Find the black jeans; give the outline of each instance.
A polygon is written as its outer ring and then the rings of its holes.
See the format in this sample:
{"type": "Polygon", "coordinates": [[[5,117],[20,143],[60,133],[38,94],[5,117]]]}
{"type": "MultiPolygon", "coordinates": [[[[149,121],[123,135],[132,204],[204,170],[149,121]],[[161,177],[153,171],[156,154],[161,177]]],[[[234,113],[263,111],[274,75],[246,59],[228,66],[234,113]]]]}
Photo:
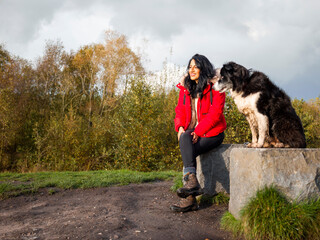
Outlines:
{"type": "Polygon", "coordinates": [[[181,134],[179,142],[180,150],[183,162],[184,168],[195,168],[196,170],[196,157],[214,148],[218,147],[222,143],[225,136],[224,132],[223,132],[216,136],[212,137],[205,138],[201,138],[199,137],[198,141],[194,144],[193,145],[192,140],[193,136],[190,134],[195,130],[186,130],[185,132],[181,134]]]}

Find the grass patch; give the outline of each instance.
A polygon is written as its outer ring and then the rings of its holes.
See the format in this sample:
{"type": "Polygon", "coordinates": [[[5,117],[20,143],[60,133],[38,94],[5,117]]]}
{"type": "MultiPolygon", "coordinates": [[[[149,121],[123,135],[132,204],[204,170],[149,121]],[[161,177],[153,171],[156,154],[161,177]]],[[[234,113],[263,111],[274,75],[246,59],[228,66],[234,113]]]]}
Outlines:
{"type": "Polygon", "coordinates": [[[184,173],[180,172],[175,176],[173,183],[174,181],[174,183],[171,188],[171,191],[176,192],[177,190],[178,189],[182,187],[183,187],[183,181],[182,183],[183,174],[184,173]]]}
{"type": "Polygon", "coordinates": [[[81,189],[100,187],[106,187],[116,185],[126,185],[132,183],[140,183],[171,179],[180,175],[180,173],[174,171],[152,172],[141,172],[126,170],[116,170],[108,171],[103,170],[99,171],[68,172],[54,172],[22,173],[0,173],[0,198],[2,199],[19,195],[38,192],[39,188],[53,188],[49,190],[49,194],[54,194],[54,188],[68,189],[83,188],[81,189]]]}
{"type": "Polygon", "coordinates": [[[229,196],[224,193],[221,192],[216,195],[212,196],[206,195],[202,195],[197,198],[199,199],[197,199],[200,205],[213,205],[228,204],[230,199],[229,196]]]}
{"type": "Polygon", "coordinates": [[[237,220],[231,213],[227,211],[222,217],[221,220],[221,225],[223,229],[227,230],[232,232],[234,236],[239,236],[243,234],[243,228],[241,222],[242,221],[237,220]]]}
{"type": "Polygon", "coordinates": [[[240,220],[236,220],[230,213],[226,213],[221,220],[221,224],[223,228],[231,231],[236,235],[243,234],[246,239],[267,239],[271,240],[300,239],[320,239],[320,200],[312,200],[299,203],[295,202],[291,203],[276,189],[273,187],[267,187],[257,192],[256,196],[250,200],[248,204],[242,209],[240,220]]]}

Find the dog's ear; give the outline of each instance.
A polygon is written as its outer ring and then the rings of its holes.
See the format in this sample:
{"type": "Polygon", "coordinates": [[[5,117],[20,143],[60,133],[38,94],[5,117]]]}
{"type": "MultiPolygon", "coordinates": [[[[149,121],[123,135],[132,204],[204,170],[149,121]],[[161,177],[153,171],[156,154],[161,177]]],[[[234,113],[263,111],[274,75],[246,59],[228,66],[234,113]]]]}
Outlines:
{"type": "Polygon", "coordinates": [[[245,79],[247,79],[249,76],[249,70],[245,69],[247,68],[241,67],[240,72],[239,70],[240,74],[240,78],[245,79]]]}
{"type": "Polygon", "coordinates": [[[233,72],[234,70],[234,62],[230,62],[225,64],[224,63],[223,68],[228,72],[233,72]]]}
{"type": "Polygon", "coordinates": [[[241,65],[234,63],[234,75],[239,78],[243,80],[248,78],[249,76],[249,70],[244,67],[241,65]]]}

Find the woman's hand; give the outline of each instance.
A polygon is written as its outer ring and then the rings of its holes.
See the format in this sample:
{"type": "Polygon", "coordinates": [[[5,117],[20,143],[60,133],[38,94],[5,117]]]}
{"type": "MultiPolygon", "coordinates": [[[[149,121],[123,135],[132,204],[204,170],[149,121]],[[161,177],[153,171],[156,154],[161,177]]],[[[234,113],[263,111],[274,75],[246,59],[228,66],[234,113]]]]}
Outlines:
{"type": "Polygon", "coordinates": [[[191,135],[193,136],[192,141],[194,145],[197,141],[198,141],[199,137],[195,132],[192,132],[191,135]]]}
{"type": "Polygon", "coordinates": [[[184,128],[183,127],[179,127],[178,136],[178,142],[180,139],[181,134],[185,132],[184,128]]]}

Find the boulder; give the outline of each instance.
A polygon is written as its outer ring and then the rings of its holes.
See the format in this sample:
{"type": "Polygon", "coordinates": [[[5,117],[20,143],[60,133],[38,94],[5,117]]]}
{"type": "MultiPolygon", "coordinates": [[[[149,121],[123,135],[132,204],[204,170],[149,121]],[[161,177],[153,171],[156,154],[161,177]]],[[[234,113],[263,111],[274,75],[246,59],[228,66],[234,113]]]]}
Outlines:
{"type": "Polygon", "coordinates": [[[229,212],[235,217],[239,219],[240,215],[240,211],[251,198],[254,197],[256,192],[266,186],[272,185],[282,192],[289,200],[301,201],[302,200],[320,196],[320,149],[286,149],[272,148],[268,149],[262,148],[233,148],[230,153],[230,193],[229,212]]]}
{"type": "Polygon", "coordinates": [[[204,190],[204,193],[208,195],[214,195],[220,192],[223,192],[229,194],[230,192],[229,168],[230,164],[230,151],[234,148],[242,148],[245,146],[241,144],[223,144],[218,147],[208,152],[197,157],[197,177],[201,186],[204,190]]]}

